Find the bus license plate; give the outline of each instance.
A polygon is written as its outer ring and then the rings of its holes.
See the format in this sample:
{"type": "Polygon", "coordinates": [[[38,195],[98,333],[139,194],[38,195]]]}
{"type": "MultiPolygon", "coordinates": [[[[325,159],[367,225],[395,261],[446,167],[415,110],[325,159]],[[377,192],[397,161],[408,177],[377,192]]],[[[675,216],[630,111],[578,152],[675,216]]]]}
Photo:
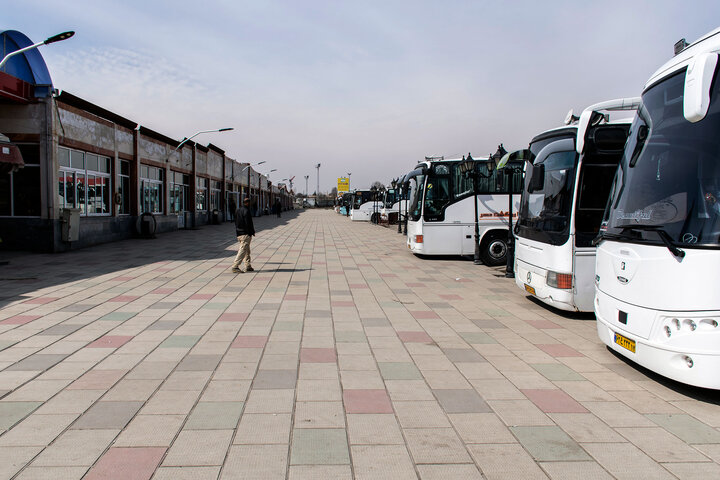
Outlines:
{"type": "Polygon", "coordinates": [[[614,333],[614,342],[620,346],[634,353],[636,352],[636,342],[632,340],[617,333],[614,333]]]}
{"type": "Polygon", "coordinates": [[[533,295],[536,295],[536,291],[535,291],[534,287],[530,286],[531,285],[524,284],[525,290],[529,293],[533,295]]]}

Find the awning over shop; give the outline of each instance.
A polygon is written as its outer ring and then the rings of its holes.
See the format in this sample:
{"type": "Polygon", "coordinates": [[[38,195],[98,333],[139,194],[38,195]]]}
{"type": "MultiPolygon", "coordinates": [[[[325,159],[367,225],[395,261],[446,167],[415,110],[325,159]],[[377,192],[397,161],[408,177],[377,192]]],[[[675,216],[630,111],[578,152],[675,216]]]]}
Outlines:
{"type": "MultiPolygon", "coordinates": [[[[47,97],[52,93],[52,82],[49,72],[42,56],[36,48],[10,58],[0,72],[0,99],[13,102],[28,102],[36,98],[47,97]]],[[[0,58],[14,51],[33,45],[33,43],[27,36],[20,32],[12,30],[0,31],[0,58]]]]}
{"type": "Polygon", "coordinates": [[[0,134],[0,174],[7,174],[24,167],[24,162],[20,150],[16,145],[12,144],[6,136],[0,134]]]}

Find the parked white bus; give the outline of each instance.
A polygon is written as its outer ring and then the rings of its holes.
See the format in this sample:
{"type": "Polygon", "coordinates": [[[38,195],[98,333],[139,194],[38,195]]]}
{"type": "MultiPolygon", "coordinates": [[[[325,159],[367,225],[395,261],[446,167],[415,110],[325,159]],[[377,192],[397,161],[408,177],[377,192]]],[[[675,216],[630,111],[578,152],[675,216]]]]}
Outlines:
{"type": "MultiPolygon", "coordinates": [[[[408,215],[407,246],[415,255],[473,255],[475,250],[474,238],[475,218],[473,191],[473,180],[462,174],[460,167],[462,159],[428,160],[421,163],[406,177],[411,184],[411,195],[408,215]]],[[[500,265],[506,262],[508,231],[508,197],[511,185],[513,194],[519,194],[522,187],[522,173],[508,175],[488,167],[488,158],[475,159],[475,168],[478,180],[478,212],[480,255],[483,262],[488,265],[500,265]]],[[[512,195],[515,213],[519,204],[520,195],[512,195]]]]}
{"type": "Polygon", "coordinates": [[[374,213],[378,214],[383,207],[381,193],[377,193],[370,190],[356,190],[353,196],[352,211],[351,209],[350,217],[352,221],[370,221],[374,213]]]}
{"type": "Polygon", "coordinates": [[[383,206],[380,213],[381,221],[388,222],[391,214],[396,214],[399,222],[405,212],[407,200],[402,188],[399,186],[396,188],[390,188],[386,189],[384,197],[383,206]]]}
{"type": "Polygon", "coordinates": [[[717,69],[720,47],[720,28],[688,46],[683,40],[677,44],[675,57],[659,69],[646,83],[637,117],[632,125],[623,157],[615,177],[598,239],[595,310],[599,337],[609,347],[633,361],[666,377],[691,385],[720,389],[720,249],[720,81],[717,69]]]}
{"type": "Polygon", "coordinates": [[[544,132],[533,138],[527,150],[518,152],[532,161],[527,167],[516,227],[515,258],[515,278],[517,286],[545,303],[566,311],[592,311],[594,302],[595,250],[592,240],[597,236],[612,182],[626,141],[631,119],[609,122],[609,112],[638,109],[640,98],[614,100],[590,106],[583,111],[579,118],[569,114],[566,123],[574,124],[544,132]]]}

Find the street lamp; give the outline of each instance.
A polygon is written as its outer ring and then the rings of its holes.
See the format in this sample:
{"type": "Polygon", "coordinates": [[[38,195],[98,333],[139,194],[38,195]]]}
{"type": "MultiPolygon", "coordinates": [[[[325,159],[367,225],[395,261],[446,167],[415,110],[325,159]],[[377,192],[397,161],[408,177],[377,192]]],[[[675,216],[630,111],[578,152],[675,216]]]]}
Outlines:
{"type": "Polygon", "coordinates": [[[25,47],[14,51],[7,54],[0,62],[0,68],[2,68],[11,57],[39,47],[43,45],[47,45],[53,43],[65,40],[70,38],[76,33],[73,31],[68,31],[52,36],[41,42],[36,43],[30,46],[25,47]]]}
{"type": "Polygon", "coordinates": [[[508,237],[507,260],[505,278],[515,278],[514,267],[514,236],[512,224],[512,188],[515,175],[523,173],[523,169],[515,165],[509,165],[509,161],[526,161],[532,163],[534,156],[530,150],[520,150],[510,153],[506,152],[501,143],[495,155],[498,155],[499,160],[498,165],[498,170],[502,169],[508,177],[509,218],[508,231],[508,237]]]}
{"type": "Polygon", "coordinates": [[[317,180],[316,199],[315,206],[318,207],[318,201],[320,193],[319,186],[319,172],[321,165],[322,164],[318,163],[315,168],[317,169],[317,180]]]}
{"type": "Polygon", "coordinates": [[[374,223],[375,219],[375,211],[377,196],[377,188],[374,184],[370,189],[371,191],[373,202],[373,213],[371,216],[371,220],[370,218],[371,223],[374,223]]]}
{"type": "Polygon", "coordinates": [[[199,131],[189,137],[183,139],[173,151],[166,157],[165,161],[168,162],[170,157],[179,150],[182,145],[186,143],[193,138],[201,134],[205,133],[222,132],[234,130],[234,127],[227,127],[223,128],[215,129],[199,131]]]}
{"type": "Polygon", "coordinates": [[[250,167],[254,166],[258,166],[262,164],[266,163],[266,161],[262,161],[252,164],[248,163],[241,171],[240,173],[241,175],[243,171],[247,169],[248,173],[247,174],[247,185],[248,191],[246,195],[246,198],[250,199],[251,191],[251,180],[250,167]]]}

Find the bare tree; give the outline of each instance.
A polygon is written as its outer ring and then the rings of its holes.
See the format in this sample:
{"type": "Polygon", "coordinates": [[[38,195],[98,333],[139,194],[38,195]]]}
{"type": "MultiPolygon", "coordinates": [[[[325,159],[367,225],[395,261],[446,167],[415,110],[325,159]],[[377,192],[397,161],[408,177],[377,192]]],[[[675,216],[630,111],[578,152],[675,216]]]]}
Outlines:
{"type": "Polygon", "coordinates": [[[371,188],[374,187],[379,191],[383,191],[385,190],[385,186],[382,182],[378,181],[376,181],[371,184],[371,188]]]}

